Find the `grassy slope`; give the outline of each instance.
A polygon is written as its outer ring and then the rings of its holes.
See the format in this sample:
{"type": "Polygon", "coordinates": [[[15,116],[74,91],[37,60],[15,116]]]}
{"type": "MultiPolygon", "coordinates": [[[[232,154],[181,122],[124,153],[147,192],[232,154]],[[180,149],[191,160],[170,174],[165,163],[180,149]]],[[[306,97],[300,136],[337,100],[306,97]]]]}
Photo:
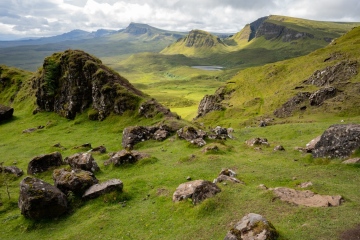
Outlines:
{"type": "MultiPolygon", "coordinates": [[[[295,87],[300,85],[303,81],[311,76],[316,70],[325,68],[327,66],[332,66],[339,62],[347,59],[360,61],[360,57],[358,49],[359,45],[360,28],[356,28],[337,40],[336,44],[330,45],[323,49],[318,50],[308,55],[301,57],[281,62],[266,65],[262,67],[256,67],[243,70],[228,82],[227,87],[228,91],[236,90],[231,99],[226,102],[233,107],[228,108],[225,112],[214,112],[209,114],[204,121],[218,121],[229,124],[241,123],[252,117],[256,117],[262,115],[269,115],[276,109],[297,93],[295,87]],[[329,57],[334,53],[343,55],[336,60],[324,62],[324,59],[329,57]],[[260,101],[253,101],[258,97],[260,101]]],[[[338,115],[346,116],[351,115],[358,115],[359,111],[351,105],[355,105],[359,103],[350,101],[342,104],[344,111],[338,113],[338,115]]],[[[306,112],[305,115],[310,114],[322,113],[325,109],[320,107],[318,112],[316,109],[306,112]]],[[[313,92],[316,88],[309,86],[301,91],[308,91],[313,92]]],[[[350,81],[355,82],[360,82],[360,75],[357,75],[350,81]]],[[[332,115],[333,109],[326,109],[332,115]]],[[[358,99],[353,100],[358,102],[358,99]]]]}

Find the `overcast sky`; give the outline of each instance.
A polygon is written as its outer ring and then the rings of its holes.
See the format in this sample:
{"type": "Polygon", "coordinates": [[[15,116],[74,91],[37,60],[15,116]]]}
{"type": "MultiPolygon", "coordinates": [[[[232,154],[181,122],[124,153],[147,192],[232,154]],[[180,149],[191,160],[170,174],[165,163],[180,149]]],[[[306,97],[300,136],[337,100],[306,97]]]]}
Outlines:
{"type": "Polygon", "coordinates": [[[273,15],[280,15],[327,21],[347,21],[360,22],[360,0],[354,0],[128,0],[124,1],[112,0],[0,0],[0,40],[6,40],[12,38],[22,38],[38,36],[53,36],[76,29],[94,31],[101,28],[118,30],[124,28],[131,22],[144,23],[167,30],[187,31],[198,29],[215,32],[237,32],[242,29],[244,25],[264,16],[273,15]]]}

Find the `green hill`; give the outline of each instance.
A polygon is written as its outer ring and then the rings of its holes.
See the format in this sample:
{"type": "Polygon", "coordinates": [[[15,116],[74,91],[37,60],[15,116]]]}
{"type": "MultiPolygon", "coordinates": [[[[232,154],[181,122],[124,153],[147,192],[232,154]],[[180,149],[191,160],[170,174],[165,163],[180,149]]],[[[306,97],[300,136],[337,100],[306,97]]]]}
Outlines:
{"type": "MultiPolygon", "coordinates": [[[[217,100],[226,110],[220,112],[216,111],[205,115],[205,119],[201,119],[201,121],[217,121],[231,123],[246,121],[250,118],[261,118],[286,117],[301,118],[318,114],[325,116],[327,115],[348,116],[356,116],[360,114],[358,107],[360,103],[359,93],[359,68],[358,64],[360,57],[358,50],[360,40],[360,29],[358,26],[340,38],[335,40],[331,44],[308,55],[290,60],[269,64],[264,66],[245,69],[239,72],[236,76],[229,80],[224,88],[218,90],[214,96],[226,94],[217,100]],[[280,114],[280,108],[285,107],[284,104],[296,96],[300,96],[302,93],[311,94],[329,87],[335,88],[337,92],[334,96],[327,98],[322,102],[318,104],[312,104],[308,99],[298,104],[292,109],[286,109],[291,113],[284,114],[280,114]],[[326,81],[323,83],[310,83],[313,81],[326,81]]],[[[277,121],[284,121],[280,119],[277,121]]]]}

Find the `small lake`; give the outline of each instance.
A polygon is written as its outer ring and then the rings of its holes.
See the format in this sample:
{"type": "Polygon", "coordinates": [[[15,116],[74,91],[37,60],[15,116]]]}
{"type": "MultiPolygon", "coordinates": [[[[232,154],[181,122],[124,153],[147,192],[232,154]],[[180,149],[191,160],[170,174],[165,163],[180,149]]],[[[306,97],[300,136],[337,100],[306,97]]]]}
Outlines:
{"type": "Polygon", "coordinates": [[[225,68],[221,66],[192,66],[192,68],[193,68],[209,71],[217,71],[222,70],[225,68]]]}

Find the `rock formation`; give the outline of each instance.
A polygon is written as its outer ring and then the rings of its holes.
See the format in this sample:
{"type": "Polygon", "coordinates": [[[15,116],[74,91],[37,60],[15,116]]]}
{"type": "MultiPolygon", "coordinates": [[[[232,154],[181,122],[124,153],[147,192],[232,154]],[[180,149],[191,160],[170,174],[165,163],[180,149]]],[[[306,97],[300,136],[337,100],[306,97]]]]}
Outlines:
{"type": "Polygon", "coordinates": [[[0,122],[3,121],[7,120],[12,118],[14,110],[13,108],[6,106],[0,104],[0,122]]]}
{"type": "Polygon", "coordinates": [[[86,191],[83,195],[82,198],[85,199],[91,199],[96,198],[104,194],[115,191],[122,192],[123,187],[123,183],[121,180],[117,179],[112,179],[105,182],[93,185],[88,189],[86,191]]]}
{"type": "Polygon", "coordinates": [[[149,157],[149,155],[147,154],[136,151],[135,151],[122,150],[112,155],[110,159],[104,162],[104,166],[105,165],[113,164],[114,166],[118,166],[130,163],[134,163],[144,158],[149,157]]]}
{"type": "Polygon", "coordinates": [[[99,166],[98,165],[92,156],[92,154],[90,153],[78,153],[66,158],[65,161],[67,163],[74,169],[81,169],[87,171],[93,172],[93,173],[100,170],[99,166]]]}

